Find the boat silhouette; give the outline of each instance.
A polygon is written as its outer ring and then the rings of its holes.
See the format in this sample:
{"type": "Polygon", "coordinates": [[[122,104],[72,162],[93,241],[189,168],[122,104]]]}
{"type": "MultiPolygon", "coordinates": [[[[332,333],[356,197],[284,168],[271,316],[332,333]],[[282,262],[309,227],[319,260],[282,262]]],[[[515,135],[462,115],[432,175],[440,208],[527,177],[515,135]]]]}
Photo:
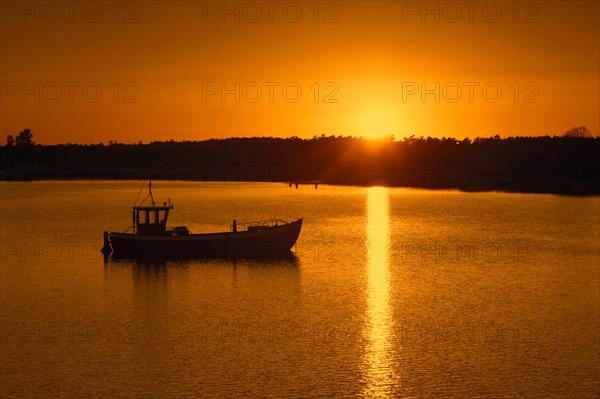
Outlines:
{"type": "Polygon", "coordinates": [[[290,253],[300,234],[303,218],[290,222],[279,219],[273,219],[243,223],[238,223],[234,219],[229,232],[201,233],[192,234],[186,226],[178,226],[168,229],[167,224],[169,214],[175,207],[170,201],[156,207],[152,193],[152,185],[150,181],[148,185],[149,195],[145,198],[150,198],[152,204],[148,206],[138,205],[134,205],[132,211],[132,232],[103,232],[104,244],[102,251],[105,255],[112,253],[117,256],[159,256],[164,257],[175,256],[195,256],[204,257],[219,256],[236,257],[241,256],[262,257],[279,256],[290,253]]]}

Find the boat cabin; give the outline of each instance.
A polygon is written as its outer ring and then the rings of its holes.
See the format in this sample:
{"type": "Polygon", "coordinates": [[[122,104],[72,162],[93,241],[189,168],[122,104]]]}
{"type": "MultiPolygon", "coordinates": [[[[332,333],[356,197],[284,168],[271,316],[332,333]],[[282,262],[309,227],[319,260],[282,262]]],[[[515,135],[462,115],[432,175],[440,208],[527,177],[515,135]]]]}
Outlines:
{"type": "Polygon", "coordinates": [[[132,213],[133,220],[134,232],[141,235],[165,235],[168,233],[166,227],[169,211],[174,207],[170,203],[169,205],[161,206],[133,207],[133,215],[132,213]]]}

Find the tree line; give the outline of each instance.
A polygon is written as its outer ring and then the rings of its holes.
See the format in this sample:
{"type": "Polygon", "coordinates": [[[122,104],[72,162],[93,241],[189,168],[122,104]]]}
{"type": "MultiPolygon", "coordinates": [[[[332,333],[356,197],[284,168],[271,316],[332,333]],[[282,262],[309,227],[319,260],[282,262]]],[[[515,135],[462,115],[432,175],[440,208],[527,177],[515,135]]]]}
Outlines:
{"type": "Polygon", "coordinates": [[[576,127],[559,136],[513,137],[493,137],[458,140],[454,138],[412,137],[396,140],[390,136],[378,140],[347,136],[315,136],[311,139],[267,137],[213,139],[198,141],[156,141],[149,143],[126,144],[115,142],[83,145],[79,144],[36,145],[29,129],[8,138],[5,146],[0,147],[0,172],[4,180],[57,179],[177,179],[231,181],[264,181],[319,184],[377,185],[469,190],[494,190],[583,194],[600,194],[600,137],[593,137],[586,127],[576,127]]]}

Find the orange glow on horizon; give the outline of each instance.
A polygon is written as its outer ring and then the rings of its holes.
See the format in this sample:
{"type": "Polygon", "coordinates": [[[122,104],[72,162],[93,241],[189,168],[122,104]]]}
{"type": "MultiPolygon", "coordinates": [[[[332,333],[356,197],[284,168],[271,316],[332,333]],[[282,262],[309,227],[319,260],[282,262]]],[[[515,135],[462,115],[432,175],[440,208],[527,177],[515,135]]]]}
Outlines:
{"type": "Polygon", "coordinates": [[[260,17],[243,2],[157,2],[99,3],[103,13],[97,21],[87,15],[65,9],[56,21],[43,12],[42,2],[32,2],[31,9],[40,12],[21,13],[21,2],[9,2],[17,8],[4,7],[0,29],[2,90],[0,141],[29,127],[40,144],[156,141],[161,140],[202,140],[212,138],[265,136],[309,138],[319,134],[376,137],[393,136],[471,137],[561,134],[575,126],[586,125],[594,135],[599,134],[600,3],[596,2],[500,2],[501,17],[495,19],[478,8],[471,14],[463,8],[459,20],[454,20],[442,1],[438,15],[422,14],[421,2],[298,2],[299,14],[283,7],[260,10],[260,17]]]}

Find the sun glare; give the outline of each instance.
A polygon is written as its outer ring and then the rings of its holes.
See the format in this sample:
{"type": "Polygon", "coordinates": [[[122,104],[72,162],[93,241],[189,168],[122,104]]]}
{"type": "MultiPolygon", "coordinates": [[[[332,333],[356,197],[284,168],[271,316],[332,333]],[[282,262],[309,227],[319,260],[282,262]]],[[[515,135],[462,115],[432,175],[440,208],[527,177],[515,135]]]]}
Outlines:
{"type": "Polygon", "coordinates": [[[391,118],[388,113],[382,110],[378,110],[370,113],[365,118],[363,130],[366,137],[375,139],[382,138],[388,135],[392,134],[392,122],[391,118]]]}

